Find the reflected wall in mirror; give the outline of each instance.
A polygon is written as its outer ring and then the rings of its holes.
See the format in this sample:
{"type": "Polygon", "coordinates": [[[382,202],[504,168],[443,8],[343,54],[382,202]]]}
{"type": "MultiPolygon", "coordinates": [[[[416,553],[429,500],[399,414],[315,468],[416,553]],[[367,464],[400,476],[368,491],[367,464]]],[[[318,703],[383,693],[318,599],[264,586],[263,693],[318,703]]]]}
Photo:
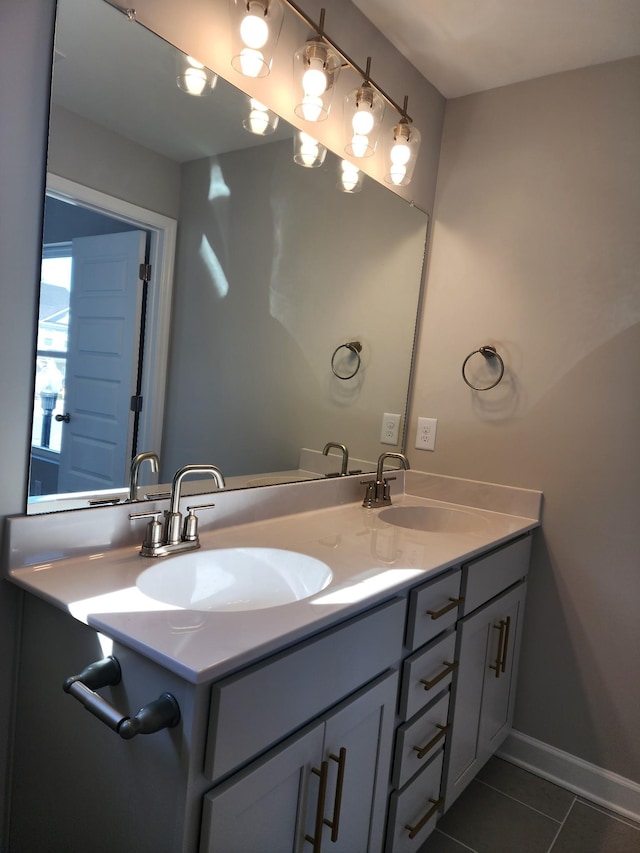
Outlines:
{"type": "Polygon", "coordinates": [[[124,494],[132,453],[153,449],[161,453],[160,483],[168,483],[178,466],[193,462],[218,464],[231,487],[301,478],[340,469],[334,458],[315,468],[303,448],[319,454],[327,441],[347,444],[355,468],[393,446],[380,444],[383,413],[405,414],[428,217],[367,177],[357,194],[338,190],[340,159],[330,154],[320,169],[303,168],[293,163],[292,129],[282,122],[271,136],[259,137],[243,129],[249,99],[221,78],[206,98],[188,96],[176,86],[176,49],[100,0],[59,0],[49,145],[50,195],[47,199],[43,256],[73,257],[71,281],[60,284],[43,271],[29,512],[86,505],[86,492],[100,498],[124,494]],[[352,379],[339,379],[332,369],[332,355],[343,343],[358,341],[362,350],[338,350],[338,374],[359,367],[352,379]],[[153,260],[150,284],[138,280],[139,263],[153,260]]]}

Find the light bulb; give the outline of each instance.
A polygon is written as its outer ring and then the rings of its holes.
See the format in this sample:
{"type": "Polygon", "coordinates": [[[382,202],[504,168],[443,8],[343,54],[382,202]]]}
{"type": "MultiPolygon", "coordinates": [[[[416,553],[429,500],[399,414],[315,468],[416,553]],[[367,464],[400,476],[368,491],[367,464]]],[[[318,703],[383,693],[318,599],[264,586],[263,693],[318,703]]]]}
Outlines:
{"type": "Polygon", "coordinates": [[[354,134],[351,141],[351,150],[354,157],[363,157],[366,155],[368,148],[368,137],[360,134],[354,134]]]}
{"type": "Polygon", "coordinates": [[[320,97],[326,91],[327,85],[327,80],[322,61],[318,59],[310,59],[309,67],[304,73],[302,79],[302,85],[305,95],[316,97],[320,97]]]}
{"type": "Polygon", "coordinates": [[[268,125],[268,117],[265,111],[260,109],[255,108],[250,111],[249,118],[249,123],[251,132],[258,135],[264,135],[266,129],[268,125]]]}
{"type": "Polygon", "coordinates": [[[411,155],[411,151],[408,143],[403,139],[399,139],[392,147],[390,153],[390,158],[393,165],[405,167],[409,160],[411,155]]]}
{"type": "Polygon", "coordinates": [[[355,134],[366,136],[370,133],[374,125],[374,118],[372,113],[365,105],[365,109],[357,109],[352,118],[352,126],[355,134]]]}
{"type": "Polygon", "coordinates": [[[196,96],[201,96],[203,93],[207,83],[207,79],[205,71],[201,68],[188,67],[182,76],[185,91],[189,94],[196,96]]]}
{"type": "Polygon", "coordinates": [[[263,54],[258,50],[248,48],[244,48],[240,54],[240,61],[241,73],[246,76],[253,77],[258,77],[265,63],[263,54]]]}
{"type": "Polygon", "coordinates": [[[353,164],[349,161],[343,159],[341,162],[341,175],[340,177],[342,186],[345,191],[352,191],[358,184],[360,170],[353,164]]]}
{"type": "Polygon", "coordinates": [[[312,166],[318,158],[319,152],[319,143],[311,136],[301,131],[299,135],[300,144],[299,148],[300,160],[304,166],[312,166]]]}
{"type": "Polygon", "coordinates": [[[301,111],[304,119],[313,122],[318,121],[323,111],[323,102],[321,97],[316,97],[308,95],[305,95],[302,100],[301,105],[301,111]]]}
{"type": "Polygon", "coordinates": [[[389,173],[390,178],[392,183],[397,186],[401,185],[406,176],[407,172],[405,165],[393,163],[391,167],[389,173]]]}
{"type": "Polygon", "coordinates": [[[268,25],[265,19],[265,10],[261,3],[255,2],[249,3],[249,12],[243,19],[240,26],[240,32],[242,40],[247,47],[256,50],[258,50],[266,44],[269,36],[269,30],[268,25]]]}

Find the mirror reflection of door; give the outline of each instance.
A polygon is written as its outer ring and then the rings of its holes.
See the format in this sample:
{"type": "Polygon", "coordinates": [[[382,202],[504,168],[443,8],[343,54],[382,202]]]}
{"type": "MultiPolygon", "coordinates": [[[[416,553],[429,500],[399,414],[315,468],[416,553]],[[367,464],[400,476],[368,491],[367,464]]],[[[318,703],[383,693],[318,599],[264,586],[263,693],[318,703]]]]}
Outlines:
{"type": "Polygon", "coordinates": [[[87,209],[48,197],[45,226],[38,339],[38,357],[32,438],[30,496],[121,488],[127,481],[130,460],[135,452],[136,413],[132,401],[139,393],[144,285],[138,274],[147,253],[148,234],[129,225],[87,209]],[[80,232],[92,236],[75,236],[80,232]]]}

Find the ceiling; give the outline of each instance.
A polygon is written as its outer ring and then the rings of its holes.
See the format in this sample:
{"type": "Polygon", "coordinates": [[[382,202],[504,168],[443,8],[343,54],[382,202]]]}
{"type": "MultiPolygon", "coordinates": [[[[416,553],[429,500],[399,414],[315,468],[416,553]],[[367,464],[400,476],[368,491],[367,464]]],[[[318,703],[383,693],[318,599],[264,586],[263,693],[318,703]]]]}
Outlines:
{"type": "Polygon", "coordinates": [[[593,65],[640,54],[640,0],[352,0],[356,5],[445,97],[452,98],[562,71],[593,65]]]}

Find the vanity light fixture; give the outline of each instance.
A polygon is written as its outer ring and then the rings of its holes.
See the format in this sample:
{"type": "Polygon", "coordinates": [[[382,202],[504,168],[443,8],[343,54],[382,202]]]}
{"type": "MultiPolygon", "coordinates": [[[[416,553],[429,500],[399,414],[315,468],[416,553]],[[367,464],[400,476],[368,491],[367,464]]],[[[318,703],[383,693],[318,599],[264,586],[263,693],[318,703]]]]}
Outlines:
{"type": "Polygon", "coordinates": [[[421,136],[418,130],[412,126],[412,122],[407,113],[408,98],[405,97],[403,113],[401,119],[394,127],[392,133],[385,138],[385,150],[386,173],[384,178],[386,182],[394,186],[405,186],[410,183],[413,173],[421,140],[421,136]]]}
{"type": "Polygon", "coordinates": [[[294,144],[294,162],[306,168],[317,168],[323,165],[327,152],[327,148],[313,137],[303,131],[298,130],[294,134],[293,140],[294,144]]]}
{"type": "Polygon", "coordinates": [[[280,0],[229,0],[231,19],[232,58],[231,63],[234,69],[245,76],[252,77],[262,77],[269,74],[271,67],[274,50],[279,37],[283,19],[283,10],[280,0]]]}
{"type": "Polygon", "coordinates": [[[181,55],[177,57],[177,76],[176,81],[179,88],[186,93],[193,96],[205,96],[213,90],[217,82],[217,75],[197,60],[190,56],[186,55],[181,55]]]}
{"type": "Polygon", "coordinates": [[[348,140],[345,146],[346,153],[353,157],[360,158],[372,156],[375,152],[385,110],[385,102],[381,96],[370,83],[369,77],[371,57],[368,57],[364,80],[362,84],[347,95],[344,105],[345,131],[345,136],[348,140]]]}
{"type": "Polygon", "coordinates": [[[248,131],[254,134],[264,136],[271,134],[276,130],[279,120],[279,116],[265,105],[253,98],[249,96],[248,101],[249,108],[247,117],[242,122],[244,128],[248,131]]]}
{"type": "Polygon", "coordinates": [[[328,117],[334,89],[342,64],[341,56],[324,38],[324,22],[325,10],[322,8],[318,32],[294,53],[294,78],[297,87],[301,90],[300,99],[294,110],[299,117],[310,122],[321,121],[328,117]]]}
{"type": "Polygon", "coordinates": [[[338,187],[342,192],[351,193],[356,193],[360,191],[363,183],[364,173],[354,164],[347,160],[339,160],[338,167],[338,187]]]}

